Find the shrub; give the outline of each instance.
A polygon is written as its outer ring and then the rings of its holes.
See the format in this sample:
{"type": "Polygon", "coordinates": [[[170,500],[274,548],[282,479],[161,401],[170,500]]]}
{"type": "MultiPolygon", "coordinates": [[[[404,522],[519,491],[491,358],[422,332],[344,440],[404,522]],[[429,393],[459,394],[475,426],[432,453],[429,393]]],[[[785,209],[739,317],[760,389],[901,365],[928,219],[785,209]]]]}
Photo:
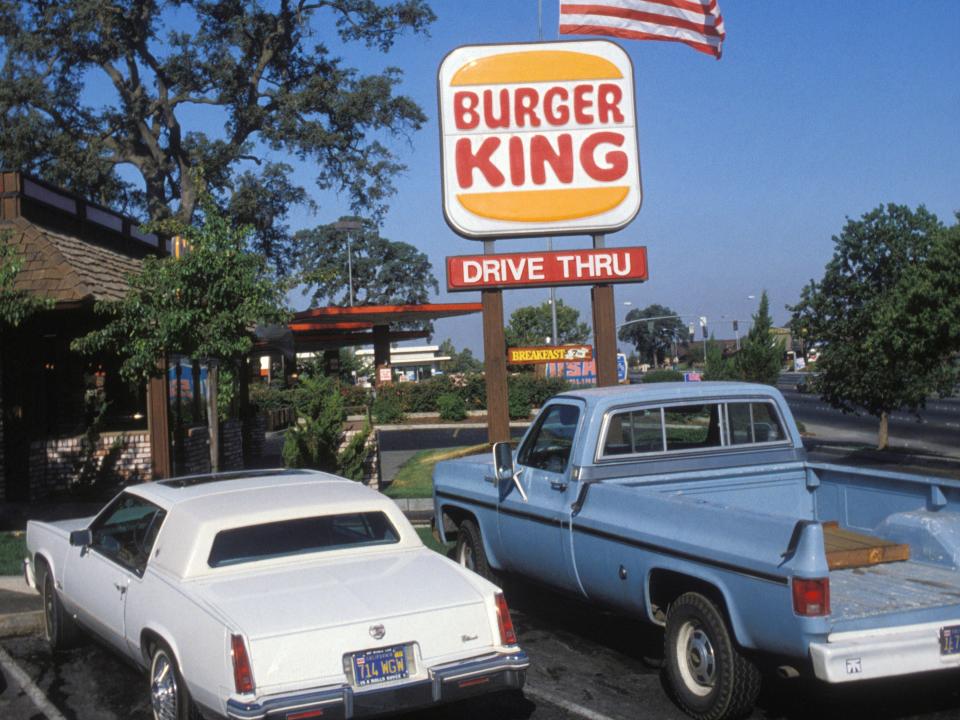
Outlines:
{"type": "Polygon", "coordinates": [[[343,435],[344,405],[335,380],[322,376],[301,376],[299,384],[292,392],[293,405],[297,413],[297,423],[287,430],[282,454],[285,466],[296,468],[311,468],[331,472],[338,472],[338,451],[343,435]]]}
{"type": "Polygon", "coordinates": [[[508,413],[510,418],[519,420],[528,418],[532,410],[528,397],[521,393],[516,394],[510,394],[508,401],[508,413]]]}
{"type": "Polygon", "coordinates": [[[673,370],[656,370],[646,373],[643,377],[643,382],[646,383],[673,382],[682,382],[684,378],[681,372],[673,370]]]}
{"type": "Polygon", "coordinates": [[[405,416],[399,395],[382,389],[378,393],[378,395],[372,406],[372,414],[377,424],[391,424],[401,422],[405,416]]]}
{"type": "Polygon", "coordinates": [[[372,431],[370,424],[365,422],[364,427],[352,437],[338,457],[338,470],[340,475],[353,480],[360,481],[364,479],[364,468],[366,457],[366,443],[372,431]]]}
{"type": "Polygon", "coordinates": [[[440,418],[444,420],[459,421],[467,417],[467,409],[465,400],[459,395],[451,393],[447,393],[439,396],[437,403],[440,418]]]}

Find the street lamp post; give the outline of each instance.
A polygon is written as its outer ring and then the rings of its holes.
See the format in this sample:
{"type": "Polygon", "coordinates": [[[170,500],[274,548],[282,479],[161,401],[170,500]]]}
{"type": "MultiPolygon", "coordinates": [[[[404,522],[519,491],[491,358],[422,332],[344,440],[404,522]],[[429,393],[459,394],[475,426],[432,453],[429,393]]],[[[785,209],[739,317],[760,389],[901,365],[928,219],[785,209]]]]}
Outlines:
{"type": "Polygon", "coordinates": [[[353,282],[352,273],[352,263],[351,230],[361,230],[363,226],[361,222],[353,220],[341,220],[334,224],[334,228],[338,230],[342,230],[346,233],[347,245],[348,284],[348,292],[349,306],[354,307],[354,302],[353,282]]]}

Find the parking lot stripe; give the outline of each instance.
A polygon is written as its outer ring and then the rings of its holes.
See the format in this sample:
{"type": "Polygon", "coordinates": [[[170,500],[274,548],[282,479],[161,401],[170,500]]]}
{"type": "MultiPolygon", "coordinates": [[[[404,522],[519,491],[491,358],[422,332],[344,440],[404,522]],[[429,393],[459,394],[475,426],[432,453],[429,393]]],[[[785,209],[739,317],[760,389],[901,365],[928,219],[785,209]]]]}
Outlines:
{"type": "Polygon", "coordinates": [[[597,712],[573,702],[562,699],[553,694],[536,688],[527,683],[524,687],[523,692],[527,695],[559,707],[562,709],[590,720],[613,720],[615,719],[597,712]]]}
{"type": "Polygon", "coordinates": [[[49,720],[67,720],[31,679],[27,673],[21,669],[4,649],[0,646],[0,665],[8,676],[12,678],[40,711],[49,720]]]}

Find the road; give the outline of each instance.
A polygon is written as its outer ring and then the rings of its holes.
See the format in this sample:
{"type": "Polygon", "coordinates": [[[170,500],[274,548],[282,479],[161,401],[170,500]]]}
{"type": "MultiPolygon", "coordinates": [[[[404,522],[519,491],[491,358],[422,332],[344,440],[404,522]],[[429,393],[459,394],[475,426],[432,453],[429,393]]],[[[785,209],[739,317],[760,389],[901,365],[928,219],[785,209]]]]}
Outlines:
{"type": "MultiPolygon", "coordinates": [[[[893,412],[890,417],[890,436],[891,446],[908,450],[960,457],[960,398],[953,397],[944,399],[931,398],[924,409],[915,414],[908,412],[893,412]]],[[[875,443],[877,438],[878,420],[866,414],[860,416],[843,413],[835,409],[815,394],[796,392],[795,386],[805,375],[797,373],[785,373],[781,377],[778,387],[784,395],[796,419],[817,429],[816,436],[869,444],[875,443]]]]}
{"type": "MultiPolygon", "coordinates": [[[[527,650],[533,663],[524,695],[512,694],[404,715],[405,720],[680,720],[686,717],[671,703],[661,685],[658,667],[663,638],[659,630],[613,613],[603,612],[536,587],[510,581],[507,588],[521,645],[527,650]]],[[[3,640],[0,645],[53,707],[42,713],[0,658],[0,719],[17,720],[150,720],[145,677],[107,650],[92,642],[54,657],[37,638],[3,640]]],[[[757,708],[749,720],[785,720],[869,718],[873,720],[956,720],[960,715],[960,683],[955,673],[830,688],[814,680],[782,680],[768,674],[757,708]]]]}

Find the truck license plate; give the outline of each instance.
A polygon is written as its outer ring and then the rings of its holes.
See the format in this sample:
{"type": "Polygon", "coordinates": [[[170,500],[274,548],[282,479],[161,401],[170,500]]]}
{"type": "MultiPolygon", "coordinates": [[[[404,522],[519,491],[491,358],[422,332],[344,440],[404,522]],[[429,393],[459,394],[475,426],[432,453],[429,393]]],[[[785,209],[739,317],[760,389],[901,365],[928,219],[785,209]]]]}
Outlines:
{"type": "Polygon", "coordinates": [[[395,647],[384,648],[356,653],[352,656],[355,684],[361,687],[406,678],[410,675],[406,655],[405,646],[393,646],[395,647]]]}
{"type": "Polygon", "coordinates": [[[941,655],[949,655],[960,654],[960,625],[956,626],[950,626],[941,628],[940,633],[940,647],[941,655]]]}

